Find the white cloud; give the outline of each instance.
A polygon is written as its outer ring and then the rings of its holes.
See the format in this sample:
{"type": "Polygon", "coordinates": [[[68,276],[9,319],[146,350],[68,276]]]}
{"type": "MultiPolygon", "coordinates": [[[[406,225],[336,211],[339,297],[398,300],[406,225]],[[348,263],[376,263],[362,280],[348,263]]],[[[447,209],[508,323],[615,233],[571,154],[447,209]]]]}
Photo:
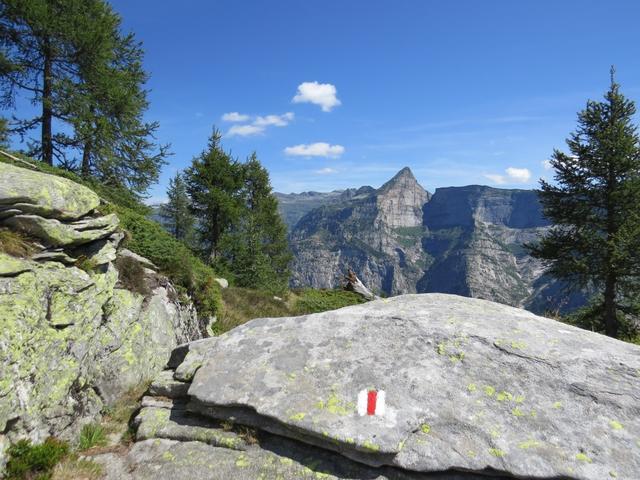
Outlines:
{"type": "Polygon", "coordinates": [[[506,175],[496,174],[484,174],[484,177],[490,180],[494,183],[500,185],[506,184],[523,183],[528,183],[531,178],[531,172],[526,168],[508,167],[505,171],[506,175]]]}
{"type": "Polygon", "coordinates": [[[304,82],[299,85],[297,89],[297,92],[292,101],[295,103],[312,103],[320,106],[324,112],[329,112],[335,107],[341,105],[341,101],[337,97],[337,91],[335,86],[331,84],[321,84],[316,81],[312,82],[304,82]]]}
{"type": "Polygon", "coordinates": [[[551,161],[547,159],[548,160],[543,160],[541,163],[544,169],[546,170],[550,170],[553,168],[551,164],[551,161]]]}
{"type": "MultiPolygon", "coordinates": [[[[288,112],[281,115],[276,115],[256,116],[251,123],[242,125],[234,125],[227,131],[227,136],[248,136],[261,134],[265,132],[266,128],[271,126],[282,127],[287,126],[294,118],[294,113],[288,112]]],[[[234,122],[243,122],[252,118],[248,115],[243,115],[236,112],[223,114],[223,120],[234,122]]]]}
{"type": "Polygon", "coordinates": [[[484,178],[485,177],[493,182],[493,183],[501,185],[506,183],[506,179],[503,175],[493,174],[484,174],[484,178]]]}
{"type": "Polygon", "coordinates": [[[531,172],[526,168],[520,168],[510,167],[506,169],[507,176],[515,183],[527,183],[531,178],[531,172]]]}
{"type": "Polygon", "coordinates": [[[226,122],[244,122],[248,120],[249,120],[250,116],[245,114],[241,114],[237,112],[230,112],[222,115],[222,120],[226,122]]]}
{"type": "Polygon", "coordinates": [[[310,157],[314,156],[319,157],[337,157],[343,154],[345,150],[343,146],[339,145],[333,145],[323,142],[317,142],[319,143],[307,144],[302,144],[290,147],[286,147],[284,151],[286,155],[295,156],[303,156],[310,157]]]}
{"type": "Polygon", "coordinates": [[[294,112],[288,112],[281,115],[268,115],[263,117],[261,116],[256,117],[252,125],[259,126],[272,126],[283,127],[288,125],[294,118],[294,112]]]}
{"type": "Polygon", "coordinates": [[[320,175],[328,175],[338,173],[338,170],[328,167],[317,170],[315,170],[314,173],[320,175]]]}
{"type": "Polygon", "coordinates": [[[226,134],[229,136],[247,136],[256,135],[264,133],[265,128],[264,126],[248,125],[233,125],[226,134]]]}

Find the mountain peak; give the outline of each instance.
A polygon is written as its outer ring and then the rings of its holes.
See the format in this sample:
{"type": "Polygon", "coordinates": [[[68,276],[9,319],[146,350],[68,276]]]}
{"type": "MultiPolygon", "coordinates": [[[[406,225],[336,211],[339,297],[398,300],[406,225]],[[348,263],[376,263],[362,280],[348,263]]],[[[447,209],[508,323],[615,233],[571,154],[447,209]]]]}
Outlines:
{"type": "Polygon", "coordinates": [[[399,189],[413,188],[417,186],[423,189],[418,183],[410,168],[408,167],[404,167],[393,177],[383,185],[380,189],[380,191],[385,192],[394,189],[401,188],[399,189]]]}

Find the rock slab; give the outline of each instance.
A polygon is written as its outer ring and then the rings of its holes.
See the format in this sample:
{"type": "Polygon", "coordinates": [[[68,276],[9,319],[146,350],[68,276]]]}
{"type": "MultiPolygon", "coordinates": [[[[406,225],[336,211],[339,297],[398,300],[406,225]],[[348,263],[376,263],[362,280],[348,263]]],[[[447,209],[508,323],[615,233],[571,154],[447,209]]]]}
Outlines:
{"type": "Polygon", "coordinates": [[[203,365],[196,371],[190,391],[190,410],[221,419],[233,417],[241,423],[338,452],[347,457],[372,466],[387,465],[414,472],[503,472],[522,478],[635,479],[640,469],[640,348],[509,307],[486,301],[441,294],[400,296],[335,311],[300,317],[254,320],[187,354],[203,365]],[[359,415],[357,402],[360,391],[385,391],[386,409],[382,415],[359,415]]]}

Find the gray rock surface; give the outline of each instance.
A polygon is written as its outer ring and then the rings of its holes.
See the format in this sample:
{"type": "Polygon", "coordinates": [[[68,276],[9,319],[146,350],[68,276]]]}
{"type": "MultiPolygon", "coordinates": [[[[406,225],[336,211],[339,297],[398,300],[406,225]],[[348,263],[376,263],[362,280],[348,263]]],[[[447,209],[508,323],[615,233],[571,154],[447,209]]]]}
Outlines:
{"type": "MultiPolygon", "coordinates": [[[[0,253],[0,472],[4,462],[3,453],[9,443],[24,438],[39,442],[52,435],[75,440],[82,425],[98,418],[102,409],[132,388],[152,379],[163,369],[174,347],[201,337],[199,324],[193,306],[176,301],[177,293],[167,279],[152,271],[143,280],[153,288],[146,297],[120,287],[119,273],[114,263],[123,234],[119,229],[116,215],[94,216],[92,211],[98,204],[98,197],[83,187],[67,180],[0,163],[0,203],[21,211],[0,221],[0,226],[27,232],[37,251],[32,258],[20,258],[0,253]],[[48,246],[36,245],[36,240],[48,246]]],[[[153,266],[147,259],[137,257],[142,264],[153,266]]]]}
{"type": "Polygon", "coordinates": [[[105,465],[107,473],[105,480],[162,480],[185,479],[212,480],[352,480],[356,479],[377,480],[497,480],[505,477],[458,473],[418,474],[388,468],[376,469],[341,458],[335,454],[277,437],[262,438],[260,445],[241,451],[233,449],[216,447],[203,442],[193,441],[184,442],[164,439],[147,440],[136,443],[126,456],[120,457],[110,454],[94,457],[95,461],[105,465]]]}
{"type": "Polygon", "coordinates": [[[63,220],[75,220],[87,214],[98,206],[100,202],[99,197],[91,190],[68,179],[50,175],[0,162],[0,204],[5,212],[20,212],[26,214],[34,214],[50,218],[57,218],[63,220]]]}
{"type": "Polygon", "coordinates": [[[101,217],[97,217],[84,221],[65,223],[58,220],[45,218],[38,215],[15,215],[4,220],[3,223],[8,227],[32,237],[37,238],[45,244],[53,247],[62,246],[66,247],[84,244],[105,238],[111,235],[116,231],[119,222],[115,213],[101,217]]]}
{"type": "Polygon", "coordinates": [[[199,357],[202,364],[192,379],[190,411],[220,419],[235,418],[238,422],[336,452],[372,467],[386,465],[416,472],[440,472],[450,470],[473,472],[497,471],[524,478],[635,479],[640,468],[640,348],[506,306],[485,301],[439,294],[401,296],[325,313],[293,318],[254,320],[210,342],[201,342],[199,351],[191,350],[185,359],[199,357]],[[379,416],[359,415],[355,408],[359,391],[373,388],[386,391],[386,412],[379,416]]]}
{"type": "Polygon", "coordinates": [[[180,381],[174,379],[174,372],[171,370],[167,370],[162,372],[154,379],[149,388],[150,395],[160,396],[174,399],[184,397],[186,396],[190,384],[180,381]]]}

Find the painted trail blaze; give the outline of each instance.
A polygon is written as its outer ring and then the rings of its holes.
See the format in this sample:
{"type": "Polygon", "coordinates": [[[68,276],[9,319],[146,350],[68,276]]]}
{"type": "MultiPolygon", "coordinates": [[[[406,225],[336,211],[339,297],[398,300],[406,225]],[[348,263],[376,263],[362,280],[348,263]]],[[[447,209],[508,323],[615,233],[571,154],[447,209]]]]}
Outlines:
{"type": "Polygon", "coordinates": [[[366,389],[359,392],[357,406],[358,404],[358,414],[361,416],[367,415],[374,416],[380,416],[384,415],[385,409],[385,392],[382,390],[370,389],[366,389]]]}
{"type": "Polygon", "coordinates": [[[377,393],[375,390],[371,390],[369,391],[368,392],[367,413],[369,415],[375,415],[377,397],[377,393]]]}

